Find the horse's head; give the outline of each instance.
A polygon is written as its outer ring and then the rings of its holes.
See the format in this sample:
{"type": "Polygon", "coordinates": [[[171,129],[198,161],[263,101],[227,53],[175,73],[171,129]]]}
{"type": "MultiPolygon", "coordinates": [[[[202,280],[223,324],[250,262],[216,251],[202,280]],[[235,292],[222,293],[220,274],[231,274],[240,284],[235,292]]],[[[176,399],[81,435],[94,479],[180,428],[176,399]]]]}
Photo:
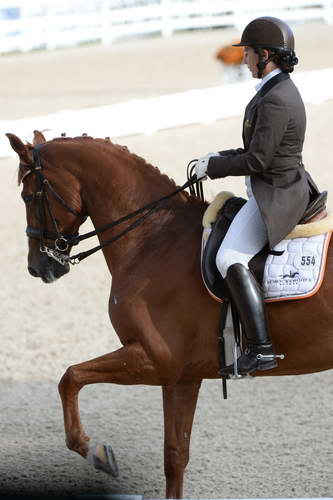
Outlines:
{"type": "Polygon", "coordinates": [[[70,271],[67,257],[78,233],[79,226],[85,219],[80,192],[80,183],[73,174],[56,155],[53,141],[47,142],[41,132],[34,131],[34,143],[25,145],[15,134],[7,134],[12,148],[18,155],[20,160],[18,177],[18,181],[23,187],[21,195],[26,206],[27,234],[29,239],[28,270],[32,276],[41,278],[45,283],[51,283],[70,271]]]}

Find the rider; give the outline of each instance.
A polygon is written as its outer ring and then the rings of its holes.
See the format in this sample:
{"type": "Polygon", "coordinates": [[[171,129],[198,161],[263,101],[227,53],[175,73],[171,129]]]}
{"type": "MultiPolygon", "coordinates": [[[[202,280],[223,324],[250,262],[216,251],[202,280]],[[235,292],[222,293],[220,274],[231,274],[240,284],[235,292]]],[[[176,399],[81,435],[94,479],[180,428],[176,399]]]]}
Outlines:
{"type": "MultiPolygon", "coordinates": [[[[289,75],[298,61],[294,51],[294,38],[291,28],[283,21],[273,17],[258,17],[246,26],[238,46],[244,46],[244,61],[254,78],[262,79],[256,86],[256,94],[246,107],[243,125],[243,138],[244,148],[233,149],[209,154],[199,159],[196,165],[196,178],[220,178],[228,176],[245,176],[248,200],[235,217],[217,254],[216,265],[225,280],[242,322],[246,329],[247,348],[237,361],[238,374],[250,373],[256,370],[267,370],[278,366],[268,329],[262,290],[248,267],[249,260],[268,244],[271,249],[283,239],[301,219],[310,201],[318,195],[318,189],[302,164],[302,150],[306,125],[305,109],[301,96],[289,75]]],[[[226,375],[233,373],[234,368],[231,364],[221,372],[226,375]]]]}

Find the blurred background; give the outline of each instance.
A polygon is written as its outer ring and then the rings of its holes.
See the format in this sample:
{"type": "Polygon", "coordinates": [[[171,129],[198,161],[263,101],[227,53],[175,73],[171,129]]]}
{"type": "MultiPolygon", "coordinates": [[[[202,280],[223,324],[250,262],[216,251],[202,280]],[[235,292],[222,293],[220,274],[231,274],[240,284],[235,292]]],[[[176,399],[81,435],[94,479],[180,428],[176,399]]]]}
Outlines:
{"type": "MultiPolygon", "coordinates": [[[[258,1],[222,0],[0,0],[0,207],[2,231],[0,269],[1,276],[0,299],[1,335],[0,364],[0,447],[0,494],[109,492],[145,494],[149,498],[164,497],[160,388],[94,386],[83,389],[81,401],[84,422],[92,436],[114,444],[121,471],[120,480],[112,480],[88,467],[84,461],[65,448],[57,383],[66,367],[113,350],[120,345],[108,319],[107,308],[110,279],[102,254],[94,255],[57,282],[48,286],[28,274],[26,267],[25,211],[16,182],[18,162],[4,134],[10,132],[29,142],[34,129],[45,130],[46,137],[87,133],[95,137],[110,136],[112,141],[122,143],[183,185],[188,161],[209,152],[241,146],[242,113],[247,102],[253,95],[255,82],[241,63],[242,52],[231,48],[249,21],[264,14],[279,17],[290,23],[294,32],[299,63],[292,75],[304,98],[308,122],[303,161],[321,188],[329,190],[329,205],[332,209],[331,139],[333,115],[333,1],[285,0],[258,1]]],[[[187,475],[185,495],[192,498],[329,497],[333,489],[331,465],[333,448],[331,423],[332,373],[229,384],[230,399],[222,404],[219,380],[203,383],[192,439],[192,457],[187,475]],[[253,464],[253,440],[258,438],[259,429],[264,429],[264,445],[253,464]]],[[[238,177],[204,183],[207,200],[223,189],[245,196],[244,180],[238,177]]]]}

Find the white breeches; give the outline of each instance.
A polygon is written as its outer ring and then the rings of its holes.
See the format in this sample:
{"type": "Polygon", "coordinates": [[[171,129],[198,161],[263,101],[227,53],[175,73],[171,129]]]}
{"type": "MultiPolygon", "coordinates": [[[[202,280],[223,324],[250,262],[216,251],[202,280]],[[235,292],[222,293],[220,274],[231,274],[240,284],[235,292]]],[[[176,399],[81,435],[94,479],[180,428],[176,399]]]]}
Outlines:
{"type": "Polygon", "coordinates": [[[267,230],[255,198],[252,196],[243,206],[236,216],[231,224],[227,233],[218,251],[216,258],[216,265],[223,278],[226,276],[228,267],[236,263],[241,263],[247,268],[250,260],[265,246],[268,241],[267,230]]]}

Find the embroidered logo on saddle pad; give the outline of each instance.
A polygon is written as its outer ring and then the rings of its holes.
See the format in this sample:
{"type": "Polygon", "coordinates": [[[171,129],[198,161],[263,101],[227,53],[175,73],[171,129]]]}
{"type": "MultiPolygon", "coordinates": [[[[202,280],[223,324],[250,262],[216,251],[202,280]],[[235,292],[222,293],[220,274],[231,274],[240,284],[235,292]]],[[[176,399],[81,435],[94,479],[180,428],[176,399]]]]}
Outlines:
{"type": "Polygon", "coordinates": [[[318,291],[322,282],[325,269],[326,257],[330,239],[332,232],[322,234],[305,238],[286,239],[279,243],[274,249],[274,251],[284,251],[282,255],[273,255],[269,254],[266,260],[263,281],[263,285],[265,300],[269,302],[279,300],[283,300],[310,297],[318,291]]]}
{"type": "MultiPolygon", "coordinates": [[[[329,216],[321,221],[299,225],[281,242],[274,248],[273,254],[269,254],[262,262],[264,269],[262,277],[262,284],[266,303],[267,302],[295,299],[303,299],[314,295],[320,288],[324,275],[327,253],[333,227],[333,216],[329,216]]],[[[203,224],[204,228],[202,240],[202,275],[205,285],[212,297],[219,301],[223,301],[224,293],[223,280],[220,276],[215,265],[215,259],[216,249],[221,243],[225,233],[220,235],[220,242],[219,240],[217,224],[221,225],[219,212],[226,202],[236,203],[237,207],[236,212],[246,201],[233,197],[232,193],[223,192],[218,194],[206,211],[203,218],[203,224]]],[[[233,206],[230,212],[234,212],[233,206]]]]}

